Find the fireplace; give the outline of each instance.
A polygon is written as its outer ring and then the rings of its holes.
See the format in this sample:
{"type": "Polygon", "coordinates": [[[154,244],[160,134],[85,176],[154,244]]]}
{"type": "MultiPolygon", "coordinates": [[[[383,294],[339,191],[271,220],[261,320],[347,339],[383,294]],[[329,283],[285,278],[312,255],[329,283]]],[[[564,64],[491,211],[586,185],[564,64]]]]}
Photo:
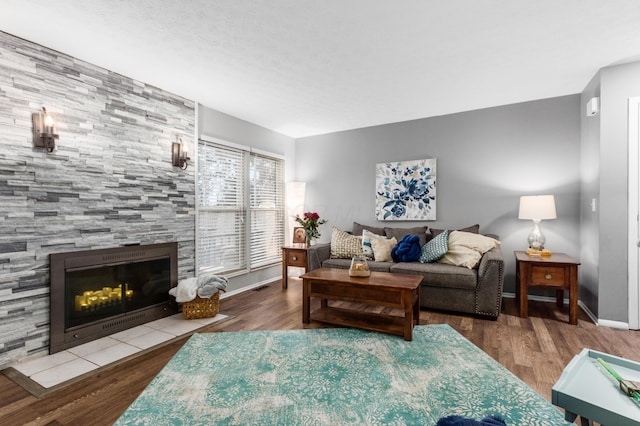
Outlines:
{"type": "Polygon", "coordinates": [[[51,290],[50,329],[50,353],[54,353],[148,322],[177,313],[178,306],[168,293],[169,289],[177,285],[177,243],[126,246],[115,248],[50,254],[51,290]]]}

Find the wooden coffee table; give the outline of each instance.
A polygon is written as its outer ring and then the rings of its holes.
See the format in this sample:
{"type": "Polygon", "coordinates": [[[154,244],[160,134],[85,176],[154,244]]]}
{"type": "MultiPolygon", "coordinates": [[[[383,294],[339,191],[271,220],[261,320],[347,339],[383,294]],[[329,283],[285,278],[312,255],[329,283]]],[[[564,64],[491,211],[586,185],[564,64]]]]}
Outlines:
{"type": "Polygon", "coordinates": [[[414,324],[419,324],[419,318],[420,284],[423,278],[419,275],[372,272],[369,277],[351,277],[346,269],[319,268],[300,276],[303,280],[303,308],[302,319],[303,323],[310,323],[311,319],[318,321],[332,324],[388,333],[403,336],[406,341],[412,341],[412,332],[414,324]],[[405,317],[401,317],[333,307],[328,306],[328,300],[337,300],[403,309],[405,317]],[[321,307],[312,313],[310,311],[310,297],[318,297],[321,301],[321,307]]]}

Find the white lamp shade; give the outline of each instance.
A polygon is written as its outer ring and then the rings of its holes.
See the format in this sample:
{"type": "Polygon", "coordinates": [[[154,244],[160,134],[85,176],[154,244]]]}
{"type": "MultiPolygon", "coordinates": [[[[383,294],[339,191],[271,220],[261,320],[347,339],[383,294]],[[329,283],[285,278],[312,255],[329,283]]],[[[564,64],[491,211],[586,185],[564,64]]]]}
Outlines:
{"type": "Polygon", "coordinates": [[[553,219],[557,219],[555,204],[555,200],[553,195],[538,195],[534,196],[520,196],[519,213],[518,218],[521,219],[540,220],[553,219]]]}

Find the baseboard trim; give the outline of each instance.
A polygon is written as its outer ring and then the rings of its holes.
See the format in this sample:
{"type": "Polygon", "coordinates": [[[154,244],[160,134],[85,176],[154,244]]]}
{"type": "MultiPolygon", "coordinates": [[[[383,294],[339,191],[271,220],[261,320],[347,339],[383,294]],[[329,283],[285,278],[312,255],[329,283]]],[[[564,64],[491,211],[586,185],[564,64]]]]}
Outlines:
{"type": "Polygon", "coordinates": [[[245,286],[238,289],[226,292],[222,292],[220,298],[221,299],[245,292],[246,291],[252,290],[259,287],[272,283],[282,279],[277,277],[261,281],[257,283],[245,286]]]}
{"type": "Polygon", "coordinates": [[[595,323],[599,326],[603,326],[611,328],[627,330],[629,330],[629,324],[624,322],[600,319],[595,323]]]}
{"type": "Polygon", "coordinates": [[[594,324],[599,325],[600,325],[598,319],[588,307],[580,300],[578,302],[579,307],[587,314],[594,324]]]}

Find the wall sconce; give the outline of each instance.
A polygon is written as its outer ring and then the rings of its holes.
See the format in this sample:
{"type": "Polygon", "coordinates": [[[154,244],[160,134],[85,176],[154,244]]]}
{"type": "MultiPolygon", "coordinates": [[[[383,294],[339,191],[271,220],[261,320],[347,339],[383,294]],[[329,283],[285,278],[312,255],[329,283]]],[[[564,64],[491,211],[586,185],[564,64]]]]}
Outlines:
{"type": "Polygon", "coordinates": [[[174,142],[172,145],[172,162],[173,166],[179,167],[184,170],[186,170],[188,166],[188,163],[190,159],[188,156],[188,151],[187,147],[183,142],[181,138],[178,138],[179,142],[174,142]]]}
{"type": "Polygon", "coordinates": [[[55,140],[59,137],[55,132],[54,126],[55,124],[53,118],[49,115],[43,106],[42,112],[34,113],[32,115],[33,129],[33,141],[34,147],[45,148],[48,153],[52,152],[55,147],[55,140]]]}

